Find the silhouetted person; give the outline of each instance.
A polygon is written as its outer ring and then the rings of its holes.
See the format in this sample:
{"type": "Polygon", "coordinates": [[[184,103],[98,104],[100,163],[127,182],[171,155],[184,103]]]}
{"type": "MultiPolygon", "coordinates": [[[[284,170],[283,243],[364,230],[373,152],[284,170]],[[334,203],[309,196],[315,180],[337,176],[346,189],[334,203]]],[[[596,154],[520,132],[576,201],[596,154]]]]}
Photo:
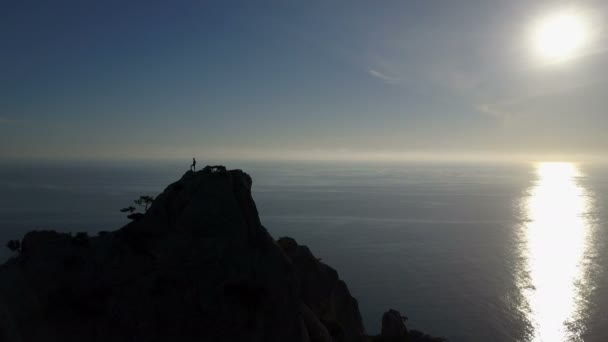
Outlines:
{"type": "Polygon", "coordinates": [[[194,171],[195,173],[196,169],[196,160],[194,157],[192,160],[191,171],[194,171]]]}

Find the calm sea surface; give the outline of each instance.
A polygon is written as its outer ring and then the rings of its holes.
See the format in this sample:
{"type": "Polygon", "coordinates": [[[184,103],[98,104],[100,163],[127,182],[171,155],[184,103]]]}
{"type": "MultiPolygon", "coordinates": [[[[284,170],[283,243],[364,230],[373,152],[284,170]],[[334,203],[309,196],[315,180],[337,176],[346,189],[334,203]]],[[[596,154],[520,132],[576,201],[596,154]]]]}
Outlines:
{"type": "MultiPolygon", "coordinates": [[[[315,255],[338,270],[359,302],[368,333],[379,332],[382,311],[393,307],[409,317],[409,327],[447,337],[452,341],[608,341],[608,168],[586,164],[544,163],[515,165],[414,163],[391,164],[371,163],[256,163],[246,162],[226,166],[246,170],[254,179],[254,195],[263,223],[275,237],[290,236],[310,246],[315,255]]],[[[21,237],[27,230],[93,231],[116,229],[127,222],[119,210],[141,194],[156,195],[187,169],[187,161],[182,165],[167,162],[114,165],[95,163],[0,164],[0,242],[21,237]]],[[[0,259],[10,256],[8,249],[0,248],[0,259]]]]}

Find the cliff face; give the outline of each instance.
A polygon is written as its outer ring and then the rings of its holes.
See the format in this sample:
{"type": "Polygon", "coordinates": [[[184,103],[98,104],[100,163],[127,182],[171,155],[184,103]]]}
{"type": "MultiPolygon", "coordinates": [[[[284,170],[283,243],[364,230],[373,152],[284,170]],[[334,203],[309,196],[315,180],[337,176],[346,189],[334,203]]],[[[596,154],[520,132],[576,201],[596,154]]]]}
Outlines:
{"type": "Polygon", "coordinates": [[[188,172],[178,181],[168,186],[144,215],[117,231],[89,238],[47,231],[28,233],[23,239],[21,253],[0,267],[0,341],[244,341],[361,342],[367,340],[356,301],[335,270],[317,260],[305,246],[299,246],[293,239],[283,238],[277,244],[261,224],[251,193],[252,179],[243,171],[209,167],[199,172],[188,172]]]}
{"type": "MultiPolygon", "coordinates": [[[[251,194],[251,178],[242,171],[207,170],[194,173],[189,171],[177,182],[170,185],[156,200],[144,216],[117,231],[89,239],[51,232],[30,232],[23,238],[21,255],[11,260],[0,268],[0,341],[165,341],[176,338],[181,341],[310,341],[310,334],[321,335],[324,325],[300,297],[300,289],[293,264],[261,224],[251,194]]],[[[361,341],[364,336],[360,316],[358,310],[334,315],[354,316],[340,327],[344,341],[361,341]]],[[[352,301],[356,310],[356,301],[349,295],[345,300],[352,301]]]]}
{"type": "Polygon", "coordinates": [[[351,295],[345,283],[339,279],[337,271],[317,259],[306,246],[301,246],[292,238],[282,238],[277,241],[293,263],[299,286],[299,297],[304,305],[319,319],[332,337],[338,341],[360,341],[361,337],[365,335],[357,301],[351,295]]]}

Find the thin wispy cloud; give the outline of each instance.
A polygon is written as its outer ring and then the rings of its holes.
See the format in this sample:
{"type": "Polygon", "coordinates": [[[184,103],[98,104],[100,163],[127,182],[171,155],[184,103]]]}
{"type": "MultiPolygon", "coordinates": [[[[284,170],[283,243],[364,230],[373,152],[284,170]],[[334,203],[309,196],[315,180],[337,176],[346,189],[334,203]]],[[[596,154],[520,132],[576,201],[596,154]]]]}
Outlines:
{"type": "Polygon", "coordinates": [[[18,124],[25,123],[28,121],[26,120],[20,119],[16,119],[4,117],[0,117],[0,125],[5,125],[18,124]]]}
{"type": "Polygon", "coordinates": [[[539,91],[529,94],[507,98],[497,101],[492,101],[480,102],[475,105],[475,109],[482,114],[498,118],[503,118],[513,117],[518,114],[527,113],[525,106],[531,103],[542,101],[549,103],[555,103],[556,99],[560,99],[566,98],[575,94],[580,94],[588,92],[589,88],[594,88],[606,85],[607,82],[600,80],[595,80],[572,84],[559,84],[552,89],[539,91]]]}
{"type": "Polygon", "coordinates": [[[399,78],[390,76],[373,69],[369,69],[371,70],[368,70],[368,74],[389,84],[398,84],[402,82],[403,80],[399,78]]]}

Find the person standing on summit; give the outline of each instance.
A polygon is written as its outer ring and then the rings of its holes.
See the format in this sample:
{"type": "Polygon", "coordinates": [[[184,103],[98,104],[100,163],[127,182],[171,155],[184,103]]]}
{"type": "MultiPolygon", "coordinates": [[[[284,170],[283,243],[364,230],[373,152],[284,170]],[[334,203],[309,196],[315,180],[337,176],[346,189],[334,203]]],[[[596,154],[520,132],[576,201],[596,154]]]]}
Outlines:
{"type": "Polygon", "coordinates": [[[195,172],[196,170],[196,160],[194,157],[192,160],[191,171],[195,172]]]}

